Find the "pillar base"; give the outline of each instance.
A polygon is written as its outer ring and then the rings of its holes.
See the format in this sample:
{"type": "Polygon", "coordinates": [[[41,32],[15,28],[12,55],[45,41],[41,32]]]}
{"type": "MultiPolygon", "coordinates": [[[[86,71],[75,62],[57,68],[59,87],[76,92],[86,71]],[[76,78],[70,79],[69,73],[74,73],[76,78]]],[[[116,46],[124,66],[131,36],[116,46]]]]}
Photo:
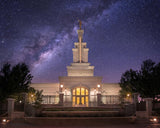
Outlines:
{"type": "Polygon", "coordinates": [[[154,99],[150,98],[144,98],[144,99],[146,102],[146,109],[147,115],[148,117],[152,116],[152,100],[154,99]]]}
{"type": "Polygon", "coordinates": [[[15,99],[11,98],[6,99],[8,100],[8,117],[12,117],[12,116],[14,112],[14,105],[15,99]]]}
{"type": "Polygon", "coordinates": [[[101,100],[101,93],[97,93],[97,106],[100,106],[102,101],[101,100]]]}
{"type": "Polygon", "coordinates": [[[63,101],[64,95],[65,94],[61,93],[59,95],[59,105],[62,105],[63,107],[63,101]]]}

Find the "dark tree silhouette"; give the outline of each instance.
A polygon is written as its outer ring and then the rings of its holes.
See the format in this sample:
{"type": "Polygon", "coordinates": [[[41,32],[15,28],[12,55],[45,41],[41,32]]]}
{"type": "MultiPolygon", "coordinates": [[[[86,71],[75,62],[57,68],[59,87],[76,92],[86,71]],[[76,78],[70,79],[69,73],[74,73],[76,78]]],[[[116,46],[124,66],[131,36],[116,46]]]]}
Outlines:
{"type": "Polygon", "coordinates": [[[156,95],[160,95],[160,63],[156,64],[152,60],[148,59],[150,60],[143,61],[142,66],[141,64],[141,69],[139,71],[135,71],[131,69],[122,74],[120,82],[120,85],[122,88],[121,92],[129,92],[133,93],[136,92],[140,93],[141,97],[150,97],[155,98],[156,95]]]}
{"type": "Polygon", "coordinates": [[[11,66],[9,63],[5,63],[0,71],[0,101],[1,101],[7,98],[8,97],[24,92],[27,92],[29,87],[29,83],[30,84],[33,77],[30,73],[28,66],[24,63],[20,63],[12,67],[11,66]]]}

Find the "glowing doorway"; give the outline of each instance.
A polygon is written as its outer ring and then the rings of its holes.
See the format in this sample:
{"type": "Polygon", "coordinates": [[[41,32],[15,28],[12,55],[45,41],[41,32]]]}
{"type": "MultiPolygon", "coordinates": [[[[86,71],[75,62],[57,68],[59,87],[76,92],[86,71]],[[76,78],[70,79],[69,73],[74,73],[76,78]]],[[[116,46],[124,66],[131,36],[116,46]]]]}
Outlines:
{"type": "Polygon", "coordinates": [[[88,107],[89,96],[89,92],[88,89],[81,87],[76,87],[78,88],[74,88],[72,91],[72,105],[74,106],[78,106],[76,107],[80,106],[84,106],[88,107]]]}

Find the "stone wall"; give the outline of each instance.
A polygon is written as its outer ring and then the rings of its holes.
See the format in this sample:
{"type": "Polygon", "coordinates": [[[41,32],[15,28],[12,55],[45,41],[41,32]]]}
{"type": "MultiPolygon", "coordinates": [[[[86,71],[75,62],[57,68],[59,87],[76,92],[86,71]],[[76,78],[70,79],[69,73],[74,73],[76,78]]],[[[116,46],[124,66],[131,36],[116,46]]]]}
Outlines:
{"type": "Polygon", "coordinates": [[[117,83],[102,83],[102,87],[103,91],[102,89],[103,93],[103,94],[108,95],[119,95],[119,92],[121,89],[120,85],[117,83]]]}
{"type": "Polygon", "coordinates": [[[32,87],[36,89],[37,90],[43,90],[43,95],[54,95],[58,94],[59,90],[59,83],[34,83],[30,85],[32,87]]]}

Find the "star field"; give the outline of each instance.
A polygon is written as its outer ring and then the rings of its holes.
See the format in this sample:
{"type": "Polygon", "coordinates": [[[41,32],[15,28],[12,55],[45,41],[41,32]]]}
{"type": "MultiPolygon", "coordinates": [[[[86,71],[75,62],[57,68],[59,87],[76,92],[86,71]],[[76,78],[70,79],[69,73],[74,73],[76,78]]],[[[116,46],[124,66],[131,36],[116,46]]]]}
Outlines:
{"type": "Polygon", "coordinates": [[[32,82],[43,82],[47,83],[52,82],[58,82],[58,76],[66,76],[66,66],[72,64],[72,49],[75,43],[78,39],[76,30],[78,29],[78,19],[82,19],[82,27],[84,30],[84,41],[87,42],[87,47],[90,49],[89,54],[89,62],[95,66],[95,76],[103,76],[103,81],[109,83],[114,83],[119,82],[122,73],[131,68],[138,70],[142,62],[147,59],[151,59],[156,62],[160,62],[160,0],[1,0],[0,3],[0,67],[7,62],[14,64],[20,62],[24,62],[29,65],[31,72],[34,77],[32,82]]]}

